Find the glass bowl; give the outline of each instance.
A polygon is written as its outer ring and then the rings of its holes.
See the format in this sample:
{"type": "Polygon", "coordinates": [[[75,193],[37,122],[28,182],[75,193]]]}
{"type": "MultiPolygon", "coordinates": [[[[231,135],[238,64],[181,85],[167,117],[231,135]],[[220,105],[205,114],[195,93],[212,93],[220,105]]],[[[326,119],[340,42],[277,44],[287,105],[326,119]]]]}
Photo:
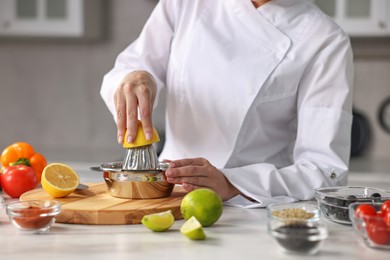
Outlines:
{"type": "Polygon", "coordinates": [[[20,230],[35,233],[42,233],[48,231],[53,223],[55,222],[55,217],[61,210],[61,205],[59,202],[51,200],[30,200],[28,201],[20,201],[12,202],[6,205],[6,211],[12,224],[20,230]]]}
{"type": "Polygon", "coordinates": [[[267,207],[268,227],[268,231],[269,233],[287,253],[296,254],[312,255],[317,253],[320,249],[324,241],[328,235],[327,227],[320,217],[320,211],[317,205],[300,203],[292,203],[288,204],[274,204],[267,207]]]}
{"type": "Polygon", "coordinates": [[[383,216],[356,215],[355,211],[358,206],[364,204],[368,204],[373,205],[378,212],[380,212],[380,209],[383,203],[372,202],[370,203],[353,203],[349,205],[349,216],[351,220],[353,227],[359,241],[364,244],[371,248],[375,248],[384,249],[390,250],[390,227],[385,222],[383,216]]]}
{"type": "Polygon", "coordinates": [[[5,205],[5,201],[3,197],[0,196],[0,210],[2,210],[3,209],[5,205]]]}
{"type": "Polygon", "coordinates": [[[390,198],[390,192],[381,189],[366,187],[361,187],[341,186],[339,187],[334,187],[320,188],[315,190],[315,197],[322,212],[325,217],[330,220],[337,223],[344,224],[351,224],[351,221],[349,217],[349,210],[348,206],[353,203],[358,202],[382,202],[390,198]]]}

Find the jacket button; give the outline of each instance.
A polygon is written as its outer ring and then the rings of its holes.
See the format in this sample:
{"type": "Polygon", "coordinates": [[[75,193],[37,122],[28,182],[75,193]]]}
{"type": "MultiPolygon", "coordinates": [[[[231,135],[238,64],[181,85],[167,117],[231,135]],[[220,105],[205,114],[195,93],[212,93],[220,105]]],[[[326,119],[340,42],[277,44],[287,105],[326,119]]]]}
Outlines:
{"type": "Polygon", "coordinates": [[[333,172],[330,176],[331,179],[337,178],[335,177],[337,176],[336,173],[333,172]]]}

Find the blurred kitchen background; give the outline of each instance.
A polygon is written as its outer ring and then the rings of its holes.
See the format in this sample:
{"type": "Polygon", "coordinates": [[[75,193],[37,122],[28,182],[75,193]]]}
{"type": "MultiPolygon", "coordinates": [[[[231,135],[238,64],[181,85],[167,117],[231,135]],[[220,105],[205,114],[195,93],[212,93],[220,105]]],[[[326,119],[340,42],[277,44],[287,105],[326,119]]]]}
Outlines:
{"type": "MultiPolygon", "coordinates": [[[[136,39],[153,8],[158,1],[152,0],[0,0],[0,151],[13,142],[22,141],[31,143],[37,151],[44,154],[50,162],[80,162],[97,163],[123,159],[124,151],[116,141],[116,127],[112,118],[99,94],[102,78],[112,67],[119,52],[136,39]]],[[[351,171],[371,171],[390,172],[390,105],[384,105],[390,98],[390,0],[314,0],[317,4],[350,34],[355,58],[355,87],[354,98],[355,118],[354,123],[351,171]]],[[[164,102],[162,97],[158,110],[154,115],[155,125],[162,135],[164,130],[163,116],[164,102]]]]}

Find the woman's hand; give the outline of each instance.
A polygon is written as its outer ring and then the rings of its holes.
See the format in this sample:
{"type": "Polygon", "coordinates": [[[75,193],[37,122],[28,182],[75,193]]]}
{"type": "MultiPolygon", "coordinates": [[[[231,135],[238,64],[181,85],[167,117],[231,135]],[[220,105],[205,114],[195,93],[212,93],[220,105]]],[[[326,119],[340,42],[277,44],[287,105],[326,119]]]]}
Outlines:
{"type": "Polygon", "coordinates": [[[178,184],[182,184],[184,189],[187,191],[191,191],[195,189],[205,187],[210,188],[216,192],[220,195],[223,201],[227,200],[241,193],[227,180],[227,179],[222,172],[209,163],[207,159],[201,158],[193,158],[191,159],[183,159],[179,160],[171,161],[168,170],[165,172],[166,180],[171,183],[178,184]]]}
{"type": "Polygon", "coordinates": [[[126,75],[125,77],[115,92],[114,99],[117,117],[117,139],[119,143],[123,143],[124,137],[130,143],[133,141],[137,132],[137,127],[138,111],[139,111],[144,133],[147,140],[151,139],[153,134],[152,115],[152,110],[156,95],[156,83],[152,75],[145,71],[135,71],[126,75]],[[127,136],[123,137],[127,128],[127,136]]]}

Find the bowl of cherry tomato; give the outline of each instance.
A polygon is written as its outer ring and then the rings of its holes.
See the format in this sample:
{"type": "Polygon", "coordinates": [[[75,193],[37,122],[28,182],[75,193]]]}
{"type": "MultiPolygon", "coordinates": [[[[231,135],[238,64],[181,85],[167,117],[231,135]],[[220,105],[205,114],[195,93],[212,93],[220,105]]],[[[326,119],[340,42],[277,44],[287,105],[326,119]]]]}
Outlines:
{"type": "Polygon", "coordinates": [[[349,215],[354,229],[358,237],[359,241],[365,244],[369,247],[374,248],[385,249],[390,250],[390,200],[386,200],[385,202],[377,203],[374,202],[370,203],[353,203],[349,205],[349,215]]]}

